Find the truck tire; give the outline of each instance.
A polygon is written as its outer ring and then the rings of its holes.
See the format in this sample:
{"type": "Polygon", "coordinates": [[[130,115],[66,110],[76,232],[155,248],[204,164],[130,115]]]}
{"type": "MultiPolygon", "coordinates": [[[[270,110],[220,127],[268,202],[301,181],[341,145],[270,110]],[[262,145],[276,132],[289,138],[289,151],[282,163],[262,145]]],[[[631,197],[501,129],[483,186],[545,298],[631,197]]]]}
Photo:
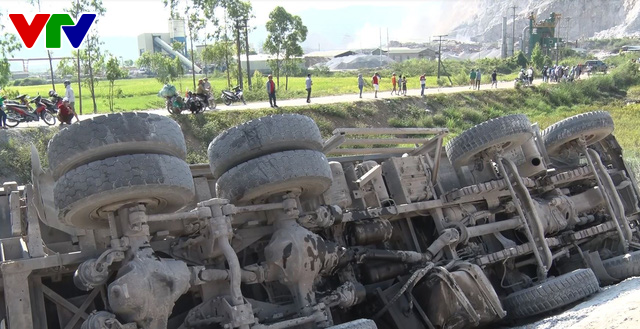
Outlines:
{"type": "Polygon", "coordinates": [[[214,178],[220,177],[223,173],[236,166],[247,161],[267,154],[291,150],[311,150],[318,151],[322,150],[323,140],[319,130],[314,121],[309,117],[297,114],[286,114],[282,115],[273,115],[252,120],[224,131],[211,142],[208,149],[209,162],[214,178]]]}
{"type": "Polygon", "coordinates": [[[332,180],[331,170],[328,161],[322,152],[306,150],[295,150],[270,154],[250,160],[235,167],[223,174],[218,180],[216,186],[217,196],[236,202],[241,202],[253,200],[266,196],[299,188],[302,192],[301,197],[317,196],[323,193],[330,187],[332,180]]]}
{"type": "Polygon", "coordinates": [[[507,296],[502,302],[504,308],[507,312],[507,316],[512,319],[519,318],[524,318],[550,311],[577,301],[599,291],[599,283],[594,273],[591,269],[579,269],[548,280],[535,286],[518,291],[507,296]]]}
{"type": "Polygon", "coordinates": [[[332,326],[325,329],[377,329],[377,327],[374,321],[370,319],[360,319],[356,320],[341,324],[332,326]]]}
{"type": "Polygon", "coordinates": [[[73,227],[91,229],[108,228],[108,222],[105,213],[101,212],[101,208],[115,204],[136,203],[143,203],[147,205],[147,213],[172,212],[181,208],[193,200],[195,193],[193,179],[188,164],[183,160],[173,156],[153,154],[135,154],[113,157],[96,161],[83,165],[69,171],[58,180],[54,188],[54,203],[59,214],[59,218],[65,223],[73,227]]]}
{"type": "Polygon", "coordinates": [[[613,277],[620,280],[635,276],[640,276],[640,251],[636,251],[627,254],[612,258],[604,260],[603,265],[607,272],[613,277]]]}
{"type": "Polygon", "coordinates": [[[561,153],[563,146],[572,141],[582,136],[585,138],[587,145],[591,145],[601,140],[611,134],[614,130],[614,125],[613,120],[609,113],[604,111],[595,111],[576,115],[560,121],[550,126],[542,131],[542,135],[548,155],[557,155],[561,153]]]}
{"type": "Polygon", "coordinates": [[[175,121],[170,118],[154,114],[129,112],[100,116],[71,125],[57,133],[49,142],[47,155],[50,169],[55,179],[60,177],[70,170],[94,161],[120,155],[141,153],[152,154],[165,154],[184,159],[186,155],[186,143],[180,127],[175,121]]]}
{"type": "Polygon", "coordinates": [[[529,119],[525,115],[517,114],[492,119],[479,124],[463,132],[452,140],[446,146],[446,152],[452,164],[459,167],[467,165],[476,155],[494,146],[501,146],[504,152],[513,149],[522,145],[534,135],[529,119]]]}

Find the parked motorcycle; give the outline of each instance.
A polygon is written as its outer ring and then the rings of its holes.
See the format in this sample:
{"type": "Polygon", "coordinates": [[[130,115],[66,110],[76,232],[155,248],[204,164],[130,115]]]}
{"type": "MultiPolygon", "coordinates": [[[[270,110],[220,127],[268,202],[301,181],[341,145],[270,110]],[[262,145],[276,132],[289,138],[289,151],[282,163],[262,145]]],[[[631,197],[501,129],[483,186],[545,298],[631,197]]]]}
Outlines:
{"type": "Polygon", "coordinates": [[[62,102],[63,98],[57,94],[54,90],[50,90],[49,93],[50,99],[42,98],[41,101],[45,105],[47,109],[52,115],[56,116],[58,111],[58,107],[62,102]]]}
{"type": "Polygon", "coordinates": [[[242,101],[243,104],[246,105],[246,103],[243,97],[243,93],[242,89],[238,86],[235,86],[232,91],[223,90],[221,96],[224,102],[227,106],[231,105],[231,103],[239,101],[242,101]]]}
{"type": "Polygon", "coordinates": [[[46,105],[41,101],[42,97],[39,95],[31,101],[27,101],[28,96],[22,95],[21,101],[27,104],[18,104],[13,102],[5,103],[7,116],[6,125],[10,127],[16,127],[19,123],[24,122],[38,121],[41,119],[48,125],[54,125],[56,122],[56,118],[52,113],[48,111],[46,105]],[[35,110],[28,104],[31,103],[35,104],[36,108],[35,110]]]}

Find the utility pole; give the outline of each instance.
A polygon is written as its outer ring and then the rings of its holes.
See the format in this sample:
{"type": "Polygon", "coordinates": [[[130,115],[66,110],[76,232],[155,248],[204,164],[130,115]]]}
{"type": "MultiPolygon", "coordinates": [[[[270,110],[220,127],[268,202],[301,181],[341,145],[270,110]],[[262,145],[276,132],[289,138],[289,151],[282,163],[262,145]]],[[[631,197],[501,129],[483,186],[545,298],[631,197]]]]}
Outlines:
{"type": "Polygon", "coordinates": [[[381,27],[379,30],[379,64],[380,62],[379,66],[382,67],[382,51],[381,34],[381,27]]]}
{"type": "MultiPolygon", "coordinates": [[[[82,107],[81,80],[81,76],[80,55],[80,48],[78,48],[77,50],[76,48],[77,58],[77,63],[78,85],[78,92],[79,110],[81,116],[83,114],[82,107]]],[[[79,0],[76,0],[76,8],[74,12],[75,16],[75,18],[74,16],[76,23],[78,20],[78,13],[80,9],[79,2],[79,0]]]]}
{"type": "Polygon", "coordinates": [[[441,38],[449,35],[439,35],[434,37],[440,38],[439,39],[438,42],[439,42],[438,55],[438,68],[437,79],[440,79],[441,63],[441,47],[443,39],[441,38]]]}
{"type": "Polygon", "coordinates": [[[192,70],[193,87],[194,93],[197,89],[196,85],[195,74],[194,53],[193,45],[194,43],[194,38],[192,29],[192,25],[189,19],[188,18],[187,24],[188,24],[190,40],[191,42],[191,62],[192,70]]]}
{"type": "Polygon", "coordinates": [[[511,56],[514,56],[515,50],[515,30],[516,14],[516,10],[517,6],[513,5],[515,6],[509,7],[513,9],[513,13],[512,32],[512,41],[511,56]]]}
{"type": "Polygon", "coordinates": [[[565,44],[568,44],[569,40],[569,36],[570,22],[572,18],[570,17],[566,17],[567,22],[566,31],[566,37],[565,44]]]}
{"type": "MultiPolygon", "coordinates": [[[[52,62],[51,53],[48,49],[47,52],[49,60],[50,72],[52,87],[52,88],[55,92],[54,72],[53,71],[52,62]]],[[[37,0],[38,12],[41,12],[41,7],[40,0],[37,0]]],[[[77,18],[76,16],[76,20],[77,22],[77,18]]]]}
{"type": "Polygon", "coordinates": [[[251,78],[250,64],[249,57],[249,52],[248,31],[248,19],[244,17],[244,24],[243,28],[245,29],[245,43],[246,59],[247,71],[248,85],[250,89],[252,85],[251,78]]]}
{"type": "Polygon", "coordinates": [[[243,79],[242,74],[241,57],[241,51],[240,46],[241,48],[240,39],[240,29],[239,20],[236,20],[235,24],[236,30],[237,55],[238,67],[238,75],[239,85],[240,89],[243,89],[243,79]]]}

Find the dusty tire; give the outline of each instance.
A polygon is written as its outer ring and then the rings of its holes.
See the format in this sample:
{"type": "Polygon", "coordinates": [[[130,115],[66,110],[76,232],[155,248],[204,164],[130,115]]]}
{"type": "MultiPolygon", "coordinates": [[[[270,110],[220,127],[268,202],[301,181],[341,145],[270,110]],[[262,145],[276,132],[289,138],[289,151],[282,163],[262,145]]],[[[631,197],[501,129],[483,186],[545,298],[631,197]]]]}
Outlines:
{"type": "Polygon", "coordinates": [[[613,277],[620,280],[635,276],[640,276],[640,251],[636,251],[624,255],[608,259],[603,261],[603,265],[607,272],[613,277]]]}
{"type": "Polygon", "coordinates": [[[325,329],[377,329],[377,327],[374,321],[370,319],[360,319],[356,320],[341,324],[332,326],[325,329]]]}
{"type": "Polygon", "coordinates": [[[172,212],[181,208],[192,201],[195,194],[193,181],[189,165],[183,160],[172,156],[153,154],[135,154],[113,157],[96,161],[83,165],[69,171],[58,180],[54,188],[54,203],[61,219],[65,223],[74,227],[92,229],[107,228],[108,224],[105,215],[98,211],[103,207],[120,203],[147,203],[147,213],[172,212]]]}
{"type": "Polygon", "coordinates": [[[273,115],[252,120],[224,131],[211,142],[208,149],[208,157],[211,170],[216,179],[228,170],[247,161],[267,154],[291,150],[313,150],[318,151],[322,150],[323,140],[318,127],[312,119],[306,116],[295,114],[288,114],[284,115],[273,115]]]}
{"type": "Polygon", "coordinates": [[[170,118],[154,114],[142,113],[119,113],[100,116],[71,125],[57,133],[50,141],[48,145],[48,154],[49,167],[56,179],[60,177],[70,170],[94,161],[120,155],[141,153],[170,155],[184,159],[186,155],[186,144],[180,126],[170,118]]]}
{"type": "Polygon", "coordinates": [[[446,146],[446,151],[449,158],[454,166],[462,166],[466,165],[479,153],[494,146],[501,146],[504,151],[513,149],[522,145],[533,136],[533,132],[530,121],[525,115],[517,114],[497,118],[486,121],[471,128],[463,132],[452,140],[446,146]]]}
{"type": "Polygon", "coordinates": [[[299,188],[302,192],[301,197],[317,196],[323,193],[330,187],[332,180],[331,170],[328,161],[323,153],[317,151],[303,150],[295,150],[270,154],[242,163],[223,174],[218,180],[216,186],[217,195],[235,202],[238,201],[243,202],[258,199],[258,198],[299,188]]]}
{"type": "Polygon", "coordinates": [[[591,269],[578,269],[560,276],[553,278],[529,288],[518,291],[508,296],[502,300],[503,307],[507,312],[507,316],[512,319],[519,318],[524,318],[550,311],[577,301],[599,291],[599,283],[594,273],[591,269]]]}
{"type": "Polygon", "coordinates": [[[582,136],[584,136],[588,146],[601,140],[611,134],[614,130],[614,125],[613,120],[609,113],[604,111],[594,111],[576,115],[560,121],[550,126],[542,131],[542,135],[548,155],[558,155],[562,150],[562,146],[582,136]]]}

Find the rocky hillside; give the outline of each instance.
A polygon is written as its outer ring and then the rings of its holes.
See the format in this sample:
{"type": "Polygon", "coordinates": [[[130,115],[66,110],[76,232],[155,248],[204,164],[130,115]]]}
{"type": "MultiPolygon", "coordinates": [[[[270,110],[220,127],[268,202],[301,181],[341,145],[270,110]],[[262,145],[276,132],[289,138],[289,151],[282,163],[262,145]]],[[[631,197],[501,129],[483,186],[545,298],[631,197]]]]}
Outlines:
{"type": "Polygon", "coordinates": [[[509,0],[468,0],[463,2],[465,6],[457,6],[451,9],[461,13],[458,17],[466,17],[458,26],[453,28],[449,35],[480,42],[500,43],[502,16],[508,17],[508,35],[511,36],[513,11],[510,7],[516,4],[516,41],[521,36],[523,28],[528,25],[528,13],[535,12],[538,21],[548,18],[551,12],[560,13],[562,17],[559,32],[561,37],[566,39],[567,33],[570,41],[592,37],[605,38],[628,36],[640,36],[640,0],[521,0],[517,1],[509,0]]]}

